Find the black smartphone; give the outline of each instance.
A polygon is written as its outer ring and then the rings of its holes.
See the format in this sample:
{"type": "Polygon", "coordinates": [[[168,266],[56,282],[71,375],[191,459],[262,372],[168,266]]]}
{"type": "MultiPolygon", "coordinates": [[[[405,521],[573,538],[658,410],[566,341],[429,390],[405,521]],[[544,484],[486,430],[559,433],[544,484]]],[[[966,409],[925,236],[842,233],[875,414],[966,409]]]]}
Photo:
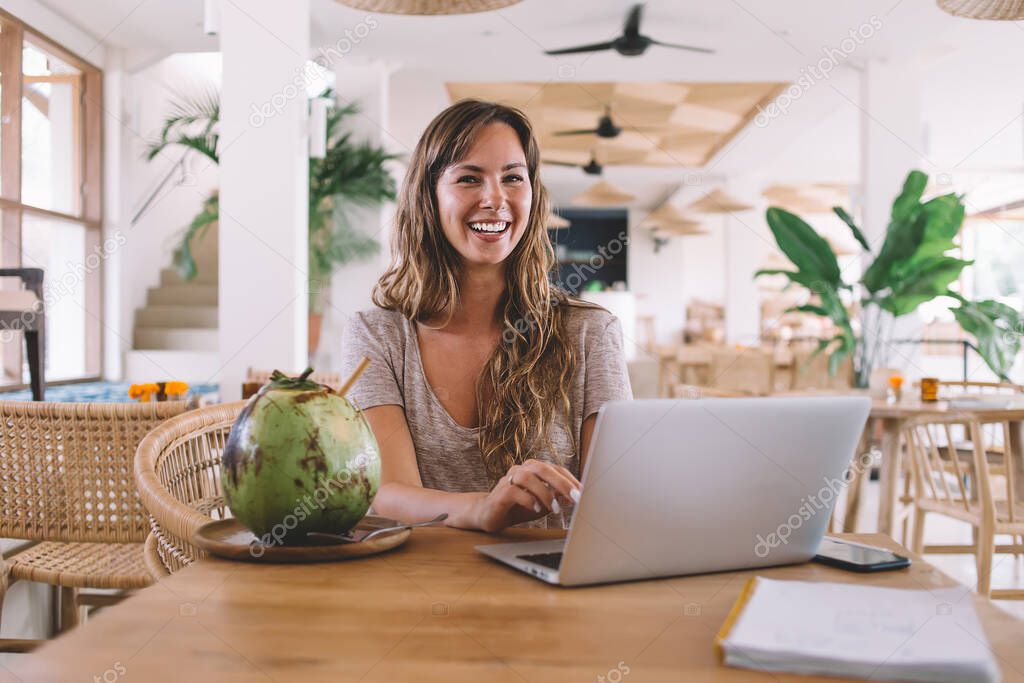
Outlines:
{"type": "Polygon", "coordinates": [[[814,558],[816,562],[855,572],[873,572],[906,568],[910,566],[911,562],[909,558],[897,554],[885,549],[838,540],[830,537],[824,537],[814,558]]]}

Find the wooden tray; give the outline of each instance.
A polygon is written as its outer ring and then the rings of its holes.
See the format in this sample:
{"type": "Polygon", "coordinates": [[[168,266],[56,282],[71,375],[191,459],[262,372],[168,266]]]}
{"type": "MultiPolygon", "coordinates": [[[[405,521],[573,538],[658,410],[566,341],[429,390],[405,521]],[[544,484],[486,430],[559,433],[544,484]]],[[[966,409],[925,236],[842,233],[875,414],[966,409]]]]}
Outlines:
{"type": "MultiPolygon", "coordinates": [[[[192,539],[195,545],[215,556],[237,561],[281,563],[304,563],[338,561],[381,553],[402,545],[412,533],[412,529],[403,529],[377,536],[369,540],[350,543],[333,543],[328,540],[315,540],[305,546],[261,545],[255,535],[234,518],[212,521],[200,527],[192,539]]],[[[367,515],[356,527],[380,528],[397,524],[393,520],[367,515]]]]}

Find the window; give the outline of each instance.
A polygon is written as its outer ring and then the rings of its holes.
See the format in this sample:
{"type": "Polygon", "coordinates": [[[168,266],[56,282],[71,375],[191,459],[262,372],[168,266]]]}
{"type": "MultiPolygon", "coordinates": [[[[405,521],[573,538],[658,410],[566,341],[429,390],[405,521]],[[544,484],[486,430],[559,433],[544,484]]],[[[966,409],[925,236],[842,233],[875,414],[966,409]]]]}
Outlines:
{"type": "MultiPolygon", "coordinates": [[[[44,299],[46,315],[46,382],[97,378],[100,374],[101,352],[101,153],[102,72],[5,12],[0,11],[0,230],[0,265],[5,268],[35,267],[44,269],[44,299]]],[[[20,333],[3,339],[1,383],[9,385],[27,383],[27,370],[20,333]]],[[[17,280],[0,283],[2,287],[19,287],[17,280]]]]}

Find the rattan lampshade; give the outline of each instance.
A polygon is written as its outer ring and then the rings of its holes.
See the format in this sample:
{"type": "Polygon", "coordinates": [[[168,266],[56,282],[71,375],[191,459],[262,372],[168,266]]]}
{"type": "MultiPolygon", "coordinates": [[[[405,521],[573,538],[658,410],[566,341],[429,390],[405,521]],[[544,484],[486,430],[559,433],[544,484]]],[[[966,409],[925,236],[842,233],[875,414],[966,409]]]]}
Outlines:
{"type": "Polygon", "coordinates": [[[952,15],[966,18],[986,20],[998,20],[1015,21],[1024,19],[1024,0],[937,0],[937,5],[943,10],[952,15]]]}
{"type": "Polygon", "coordinates": [[[547,229],[563,229],[571,226],[571,222],[563,217],[553,212],[549,212],[547,220],[547,229]]]}
{"type": "Polygon", "coordinates": [[[364,11],[381,13],[411,15],[441,15],[464,14],[482,12],[500,9],[516,4],[522,0],[336,0],[342,4],[364,11]]]}
{"type": "Polygon", "coordinates": [[[635,196],[616,187],[605,181],[599,181],[572,199],[572,204],[580,206],[625,206],[634,200],[635,196]]]}
{"type": "Polygon", "coordinates": [[[714,189],[699,200],[692,203],[689,208],[694,211],[711,214],[726,213],[731,213],[749,210],[754,208],[750,205],[742,202],[719,189],[714,189]]]}
{"type": "Polygon", "coordinates": [[[690,230],[695,230],[701,227],[701,222],[695,220],[673,204],[666,202],[653,212],[645,219],[645,223],[652,226],[663,227],[670,231],[675,232],[690,230]]]}

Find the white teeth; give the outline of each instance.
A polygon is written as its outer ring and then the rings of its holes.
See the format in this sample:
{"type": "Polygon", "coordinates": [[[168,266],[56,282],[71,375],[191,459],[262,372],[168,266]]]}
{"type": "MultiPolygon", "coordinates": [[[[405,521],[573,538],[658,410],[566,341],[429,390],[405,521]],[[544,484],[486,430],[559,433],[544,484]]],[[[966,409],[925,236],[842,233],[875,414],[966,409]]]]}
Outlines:
{"type": "Polygon", "coordinates": [[[474,222],[469,224],[472,229],[483,232],[490,232],[495,233],[502,232],[507,227],[508,223],[504,222],[474,222]]]}

